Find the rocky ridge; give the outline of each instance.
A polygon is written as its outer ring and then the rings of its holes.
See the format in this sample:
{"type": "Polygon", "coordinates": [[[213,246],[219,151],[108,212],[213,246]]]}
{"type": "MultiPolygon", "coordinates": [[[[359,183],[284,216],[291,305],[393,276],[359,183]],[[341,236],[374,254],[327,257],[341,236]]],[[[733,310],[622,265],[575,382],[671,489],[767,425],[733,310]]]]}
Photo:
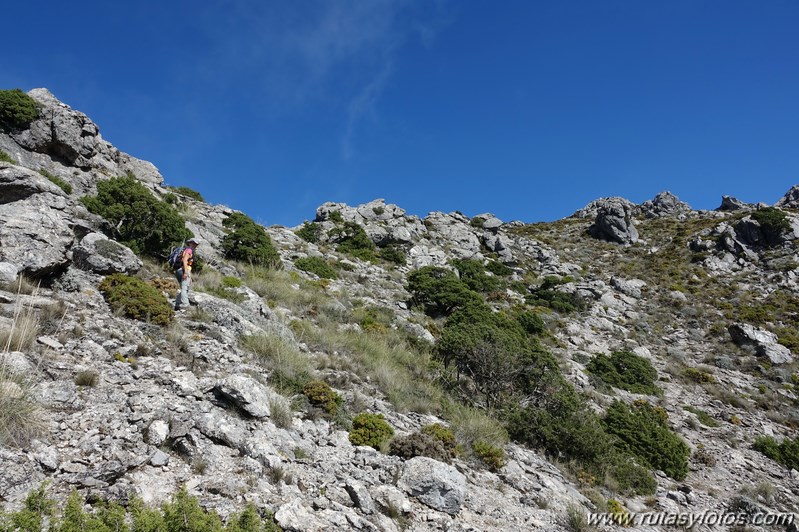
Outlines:
{"type": "MultiPolygon", "coordinates": [[[[664,393],[657,401],[693,452],[688,478],[678,484],[661,474],[656,495],[648,499],[615,495],[631,512],[725,510],[735,496],[772,511],[797,512],[799,476],[750,448],[756,435],[795,436],[795,354],[777,342],[779,323],[745,323],[736,309],[765,304],[771,294],[799,294],[796,246],[799,230],[794,186],[779,203],[792,227],[773,243],[753,214],[758,208],[726,197],[718,211],[695,211],[668,192],[638,206],[622,198],[599,199],[569,218],[549,224],[506,223],[491,214],[431,213],[422,219],[380,199],[358,206],[327,202],[314,213],[321,239],[312,244],[296,236],[298,228],[266,227],[281,256],[288,292],[294,299],[314,281],[321,292],[315,304],[290,304],[276,297],[273,302],[245,284],[234,301],[197,289],[197,310],[179,317],[178,325],[166,329],[114,315],[97,289],[103,275],[118,272],[165,279],[169,276],[102,234],[105,221],[89,213],[77,199],[93,192],[99,179],[131,174],[162,198],[168,192],[156,167],[120,152],[101,138],[97,125],[41,88],[29,93],[43,106],[44,113],[26,131],[0,134],[0,148],[19,163],[0,163],[0,278],[8,287],[23,275],[43,283],[33,294],[0,290],[3,326],[10,326],[18,309],[29,309],[41,324],[34,348],[3,352],[2,386],[11,386],[9,375],[33,375],[32,392],[39,407],[40,432],[21,446],[0,447],[0,501],[12,507],[47,478],[59,497],[76,488],[94,498],[126,501],[133,493],[157,505],[183,484],[207,506],[227,516],[247,501],[275,512],[276,521],[286,530],[566,530],[569,507],[596,509],[580,482],[548,461],[541,453],[511,443],[506,446],[507,464],[495,473],[462,458],[449,464],[422,457],[406,460],[352,444],[337,422],[298,411],[266,381],[269,373],[240,342],[242,336],[260,334],[278,338],[310,360],[350,405],[383,414],[399,434],[408,434],[428,423],[445,422],[432,414],[397,410],[374,382],[340,361],[343,355],[306,341],[301,323],[323,313],[349,312],[362,306],[390,309],[393,326],[426,341],[434,340],[435,324],[407,305],[406,276],[413,269],[428,265],[447,266],[452,259],[498,260],[513,269],[512,280],[528,285],[552,275],[571,279],[557,288],[588,302],[583,312],[547,317],[553,340],[550,349],[557,354],[570,381],[593,396],[599,409],[613,397],[596,391],[584,368],[591,356],[626,348],[650,360],[659,372],[664,393]],[[397,246],[407,254],[406,265],[367,262],[337,253],[331,231],[341,220],[358,224],[378,247],[397,246]],[[345,266],[338,279],[323,282],[293,265],[297,258],[321,256],[345,266]],[[684,378],[685,367],[713,375],[713,388],[684,378]],[[74,185],[69,195],[37,172],[42,169],[74,185]],[[705,427],[685,406],[701,409],[719,423],[715,428],[705,427]],[[77,374],[96,374],[93,386],[76,385],[77,374]]],[[[204,240],[203,254],[222,275],[242,276],[236,265],[225,260],[219,246],[230,209],[182,198],[192,232],[204,240]]],[[[508,288],[504,304],[524,303],[524,296],[508,288]]],[[[617,389],[612,396],[634,401],[635,395],[617,389]]]]}

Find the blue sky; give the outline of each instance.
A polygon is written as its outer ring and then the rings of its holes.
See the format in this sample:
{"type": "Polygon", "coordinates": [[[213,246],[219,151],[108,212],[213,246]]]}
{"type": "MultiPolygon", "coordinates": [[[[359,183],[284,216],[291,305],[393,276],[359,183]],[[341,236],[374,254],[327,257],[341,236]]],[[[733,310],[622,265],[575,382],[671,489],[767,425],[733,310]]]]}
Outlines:
{"type": "Polygon", "coordinates": [[[353,205],[381,197],[423,217],[430,211],[492,212],[504,220],[543,221],[565,217],[597,197],[619,195],[640,203],[667,189],[696,208],[715,209],[725,193],[746,201],[775,203],[799,178],[799,3],[794,0],[602,0],[478,0],[360,0],[48,1],[31,0],[6,4],[0,65],[0,88],[48,88],[61,100],[95,120],[105,138],[125,152],[154,163],[170,185],[185,185],[200,191],[208,201],[238,208],[262,223],[293,226],[313,217],[319,203],[338,200],[353,205]]]}

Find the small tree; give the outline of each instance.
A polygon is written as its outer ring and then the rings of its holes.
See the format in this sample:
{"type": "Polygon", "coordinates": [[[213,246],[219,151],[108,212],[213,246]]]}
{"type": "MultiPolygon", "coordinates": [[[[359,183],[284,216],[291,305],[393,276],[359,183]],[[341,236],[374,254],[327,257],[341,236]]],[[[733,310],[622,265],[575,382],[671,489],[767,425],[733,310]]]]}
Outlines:
{"type": "Polygon", "coordinates": [[[185,226],[185,222],[173,207],[159,200],[143,185],[131,175],[98,182],[96,196],[84,196],[81,200],[89,211],[106,219],[111,226],[105,230],[108,236],[124,243],[138,254],[143,254],[158,258],[166,257],[172,243],[181,241],[191,236],[190,232],[185,226]]]}
{"type": "Polygon", "coordinates": [[[274,268],[280,265],[280,257],[269,236],[262,227],[246,215],[242,213],[235,212],[223,221],[223,225],[231,230],[222,240],[222,248],[227,258],[251,263],[257,265],[274,268]]]}

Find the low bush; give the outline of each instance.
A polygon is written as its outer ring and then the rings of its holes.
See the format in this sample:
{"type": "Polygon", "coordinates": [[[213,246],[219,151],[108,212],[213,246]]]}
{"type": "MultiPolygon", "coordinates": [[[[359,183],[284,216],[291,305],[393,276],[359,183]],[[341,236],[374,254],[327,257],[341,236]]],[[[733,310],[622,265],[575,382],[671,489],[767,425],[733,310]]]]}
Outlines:
{"type": "Polygon", "coordinates": [[[162,325],[166,325],[174,319],[174,312],[168,300],[155,288],[138,278],[120,274],[113,274],[108,276],[100,283],[99,288],[105,299],[114,312],[119,312],[130,318],[162,325]]]}
{"type": "Polygon", "coordinates": [[[446,451],[452,456],[455,456],[458,452],[457,442],[454,434],[452,430],[440,424],[430,424],[422,427],[420,431],[425,434],[430,436],[441,443],[446,451]]]}
{"type": "Polygon", "coordinates": [[[402,247],[394,245],[390,245],[380,249],[378,253],[379,258],[398,265],[405,265],[407,261],[407,255],[402,247]]]}
{"type": "Polygon", "coordinates": [[[270,371],[268,379],[280,392],[286,395],[291,395],[302,392],[304,387],[312,378],[313,368],[309,359],[293,345],[287,341],[277,336],[261,334],[242,336],[239,341],[242,347],[257,356],[258,360],[270,371]]]}
{"type": "Polygon", "coordinates": [[[482,441],[473,442],[472,449],[475,455],[492,471],[497,471],[503,467],[507,462],[504,449],[492,445],[482,441]]]}
{"type": "Polygon", "coordinates": [[[243,213],[235,212],[224,220],[223,224],[230,232],[223,237],[221,244],[224,253],[227,258],[241,261],[258,266],[277,268],[280,264],[280,257],[270,238],[263,228],[243,213]]]}
{"type": "Polygon", "coordinates": [[[573,281],[574,280],[568,277],[560,278],[556,276],[547,276],[540,286],[532,290],[530,294],[525,297],[525,301],[531,305],[545,306],[561,313],[569,313],[585,309],[586,305],[584,301],[575,293],[569,293],[557,290],[557,286],[573,281]]]}
{"type": "Polygon", "coordinates": [[[176,187],[172,186],[168,186],[167,188],[177,193],[195,200],[200,202],[205,203],[205,201],[201,194],[197,191],[185,186],[180,186],[176,187]]]}
{"type": "Polygon", "coordinates": [[[270,512],[263,512],[263,517],[253,505],[248,504],[243,511],[229,515],[226,527],[217,512],[203,509],[196,497],[189,495],[185,488],[181,489],[159,508],[147,507],[138,497],[133,497],[126,508],[117,503],[99,502],[89,511],[84,509],[85,499],[74,490],[60,512],[55,501],[47,496],[46,490],[43,486],[27,494],[22,510],[14,512],[0,512],[0,530],[30,532],[47,530],[62,532],[90,531],[95,532],[163,531],[210,532],[278,532],[282,530],[270,512]]]}
{"type": "Polygon", "coordinates": [[[683,480],[687,473],[687,467],[690,450],[683,440],[669,428],[667,415],[663,409],[641,400],[628,405],[620,401],[614,401],[609,408],[603,420],[607,432],[619,438],[621,448],[637,457],[652,468],[659,469],[675,480],[683,480]]]}
{"type": "Polygon", "coordinates": [[[407,288],[412,296],[412,304],[423,306],[428,314],[434,315],[439,314],[448,315],[457,308],[471,302],[477,302],[481,301],[480,295],[470,289],[451,269],[435,266],[426,266],[409,273],[407,277],[407,288]]]}
{"type": "Polygon", "coordinates": [[[692,413],[696,415],[700,423],[705,426],[710,427],[717,427],[719,424],[715,419],[706,412],[698,408],[687,405],[682,408],[687,411],[692,413]]]}
{"type": "Polygon", "coordinates": [[[751,215],[754,220],[758,222],[768,245],[774,245],[779,243],[783,234],[791,229],[791,225],[786,214],[780,209],[773,207],[764,207],[756,211],[751,215]]]}
{"type": "Polygon", "coordinates": [[[0,90],[0,125],[7,129],[15,130],[20,129],[27,125],[38,117],[40,112],[39,105],[35,100],[19,89],[13,89],[9,90],[0,90]]]}
{"type": "Polygon", "coordinates": [[[143,254],[162,259],[168,255],[171,242],[185,240],[192,235],[186,228],[184,221],[175,209],[167,203],[160,201],[142,184],[133,177],[129,176],[100,181],[97,185],[97,196],[82,196],[81,201],[89,211],[106,219],[109,223],[106,230],[110,237],[125,244],[138,254],[143,254]]]}
{"type": "Polygon", "coordinates": [[[321,236],[322,230],[322,226],[315,222],[308,222],[306,221],[301,228],[296,231],[297,236],[310,243],[318,243],[321,236]]]}
{"type": "Polygon", "coordinates": [[[5,162],[7,163],[16,165],[17,161],[10,156],[9,154],[2,150],[0,150],[0,162],[5,162]]]}
{"type": "Polygon", "coordinates": [[[336,279],[338,276],[335,269],[321,257],[316,256],[298,258],[293,262],[298,269],[314,274],[323,279],[336,279]]]}
{"type": "Polygon", "coordinates": [[[409,459],[418,456],[423,456],[444,462],[449,462],[451,458],[451,454],[446,449],[441,441],[426,433],[418,431],[406,436],[397,436],[390,440],[388,454],[398,456],[405,459],[409,459]]]}
{"type": "Polygon", "coordinates": [[[341,396],[332,389],[328,384],[323,381],[317,380],[311,380],[303,388],[303,393],[311,404],[322,409],[331,416],[335,416],[343,402],[341,396]]]}
{"type": "Polygon", "coordinates": [[[799,469],[799,438],[790,439],[786,437],[782,442],[778,442],[775,438],[768,436],[761,436],[756,439],[753,445],[753,449],[760,452],[769,458],[776,461],[789,469],[799,469]]]}
{"type": "Polygon", "coordinates": [[[349,433],[349,439],[353,446],[370,446],[379,450],[394,434],[393,428],[386,422],[384,416],[381,414],[362,413],[355,416],[352,421],[352,427],[349,433]]]}
{"type": "Polygon", "coordinates": [[[374,261],[375,257],[375,250],[376,246],[368,236],[362,226],[354,222],[344,222],[343,225],[335,227],[329,231],[328,235],[333,242],[337,244],[336,249],[340,252],[365,261],[374,261]]]}
{"type": "Polygon", "coordinates": [[[587,371],[608,385],[623,389],[634,393],[652,395],[660,393],[660,389],[654,384],[657,379],[657,372],[648,360],[629,351],[617,351],[608,356],[600,354],[594,357],[586,366],[587,371]]]}
{"type": "Polygon", "coordinates": [[[509,267],[501,262],[496,260],[490,260],[485,266],[486,270],[498,276],[505,277],[509,276],[513,274],[513,270],[509,267]]]}

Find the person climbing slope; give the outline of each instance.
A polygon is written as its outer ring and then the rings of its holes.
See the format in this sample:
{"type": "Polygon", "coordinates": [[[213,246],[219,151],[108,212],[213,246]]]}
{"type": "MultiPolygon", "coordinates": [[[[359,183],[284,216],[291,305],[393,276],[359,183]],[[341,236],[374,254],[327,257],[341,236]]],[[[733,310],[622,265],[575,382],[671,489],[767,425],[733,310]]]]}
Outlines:
{"type": "Polygon", "coordinates": [[[178,269],[175,272],[175,277],[179,284],[179,288],[175,298],[175,305],[174,310],[177,312],[185,311],[185,307],[190,305],[188,293],[191,283],[191,272],[195,257],[195,251],[200,242],[193,237],[187,240],[186,245],[182,252],[178,269]]]}

